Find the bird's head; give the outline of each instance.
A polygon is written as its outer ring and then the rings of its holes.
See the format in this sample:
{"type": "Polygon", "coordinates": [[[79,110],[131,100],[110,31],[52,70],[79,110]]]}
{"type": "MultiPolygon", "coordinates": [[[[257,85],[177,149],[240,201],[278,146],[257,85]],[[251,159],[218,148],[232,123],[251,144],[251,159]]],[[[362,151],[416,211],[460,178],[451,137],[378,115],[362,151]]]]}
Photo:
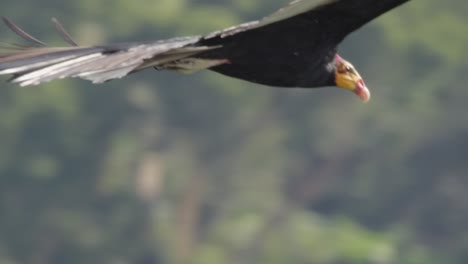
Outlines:
{"type": "Polygon", "coordinates": [[[370,100],[370,93],[363,80],[352,64],[347,61],[343,59],[338,55],[336,55],[335,62],[335,84],[339,87],[353,92],[360,97],[362,101],[367,102],[370,100]]]}

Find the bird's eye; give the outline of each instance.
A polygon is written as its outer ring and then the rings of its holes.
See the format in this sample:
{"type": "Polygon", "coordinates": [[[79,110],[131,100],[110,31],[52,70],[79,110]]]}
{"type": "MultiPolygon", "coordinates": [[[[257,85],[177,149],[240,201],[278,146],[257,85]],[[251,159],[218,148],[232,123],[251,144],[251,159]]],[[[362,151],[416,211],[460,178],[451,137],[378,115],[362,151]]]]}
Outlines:
{"type": "Polygon", "coordinates": [[[353,67],[345,64],[343,64],[338,67],[338,72],[343,73],[341,74],[345,74],[354,73],[354,69],[352,68],[353,67]]]}

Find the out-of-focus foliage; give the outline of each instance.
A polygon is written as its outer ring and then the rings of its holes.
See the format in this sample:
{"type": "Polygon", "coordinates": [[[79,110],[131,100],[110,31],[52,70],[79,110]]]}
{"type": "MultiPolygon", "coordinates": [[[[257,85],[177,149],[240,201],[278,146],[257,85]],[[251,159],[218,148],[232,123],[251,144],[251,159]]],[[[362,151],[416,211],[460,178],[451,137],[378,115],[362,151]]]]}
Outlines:
{"type": "MultiPolygon", "coordinates": [[[[97,86],[78,80],[57,81],[37,87],[23,88],[3,83],[0,97],[0,263],[133,263],[142,264],[165,263],[322,263],[326,264],[399,263],[403,264],[468,263],[468,235],[468,119],[465,115],[468,111],[468,56],[467,1],[412,0],[410,4],[389,13],[349,37],[341,47],[342,55],[355,63],[373,91],[373,101],[363,106],[355,96],[338,89],[284,90],[252,84],[208,72],[188,76],[152,71],[136,74],[126,79],[97,86]]],[[[145,0],[124,1],[96,0],[70,1],[39,0],[2,1],[0,11],[48,42],[59,43],[47,20],[56,16],[68,27],[79,43],[98,44],[113,41],[158,39],[186,34],[200,34],[265,15],[284,4],[282,0],[145,0]]],[[[0,32],[2,42],[17,42],[18,38],[4,28],[0,32]]]]}

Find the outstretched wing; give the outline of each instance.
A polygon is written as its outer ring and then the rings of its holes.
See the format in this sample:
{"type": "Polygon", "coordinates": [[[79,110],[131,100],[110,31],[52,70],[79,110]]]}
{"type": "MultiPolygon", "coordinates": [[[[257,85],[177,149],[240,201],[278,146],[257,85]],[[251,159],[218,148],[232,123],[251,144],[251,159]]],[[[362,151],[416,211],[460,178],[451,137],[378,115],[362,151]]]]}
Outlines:
{"type": "Polygon", "coordinates": [[[253,30],[257,31],[268,30],[272,28],[284,29],[286,27],[291,28],[306,23],[311,32],[315,32],[322,31],[335,36],[339,39],[343,39],[344,37],[380,15],[410,0],[295,0],[271,15],[259,20],[246,23],[223,30],[214,32],[206,36],[205,39],[222,38],[253,30]]]}
{"type": "MultiPolygon", "coordinates": [[[[98,83],[125,76],[133,72],[149,67],[178,70],[187,72],[228,63],[235,53],[245,55],[244,49],[250,49],[253,43],[261,48],[252,50],[256,53],[265,53],[269,56],[280,48],[288,47],[292,51],[302,50],[303,55],[326,54],[330,53],[345,36],[381,14],[409,0],[296,0],[273,14],[262,19],[212,33],[204,37],[186,37],[154,42],[123,44],[105,46],[89,47],[78,46],[58,22],[53,20],[55,27],[62,37],[71,47],[47,47],[45,43],[33,37],[7,19],[3,19],[6,25],[25,40],[31,42],[34,46],[13,45],[9,47],[12,51],[0,54],[0,75],[13,74],[12,82],[16,82],[23,86],[37,84],[55,79],[70,77],[78,77],[98,83]],[[266,49],[263,47],[270,46],[270,41],[276,41],[275,45],[266,49]],[[231,41],[224,41],[228,37],[232,37],[231,41]],[[193,58],[197,53],[202,56],[193,58]],[[314,43],[310,44],[312,38],[314,43]]],[[[306,68],[310,61],[302,60],[297,62],[296,68],[306,68]]],[[[244,73],[237,76],[245,79],[244,73]]],[[[253,80],[257,78],[246,78],[253,80]]]]}
{"type": "Polygon", "coordinates": [[[35,85],[55,79],[60,79],[70,77],[77,77],[89,80],[95,83],[101,83],[112,79],[121,78],[133,72],[150,67],[154,67],[185,58],[213,48],[201,46],[193,46],[201,38],[197,37],[186,37],[154,42],[121,44],[91,47],[78,46],[58,22],[54,21],[55,26],[65,40],[72,47],[47,47],[45,43],[33,37],[7,19],[3,19],[7,26],[16,33],[35,46],[10,46],[10,52],[0,53],[0,75],[13,74],[12,82],[18,83],[22,86],[35,85]]]}

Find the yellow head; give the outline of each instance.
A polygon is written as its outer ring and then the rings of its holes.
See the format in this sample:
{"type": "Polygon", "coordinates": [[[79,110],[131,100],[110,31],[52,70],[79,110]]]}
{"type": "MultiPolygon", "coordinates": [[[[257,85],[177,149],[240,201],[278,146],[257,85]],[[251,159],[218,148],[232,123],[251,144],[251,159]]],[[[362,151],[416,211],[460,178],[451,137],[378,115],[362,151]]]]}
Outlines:
{"type": "Polygon", "coordinates": [[[359,74],[355,69],[352,64],[347,61],[343,59],[338,55],[336,55],[335,70],[335,82],[337,86],[344,89],[349,90],[353,92],[360,97],[362,101],[367,102],[370,100],[370,93],[363,80],[359,74]]]}

